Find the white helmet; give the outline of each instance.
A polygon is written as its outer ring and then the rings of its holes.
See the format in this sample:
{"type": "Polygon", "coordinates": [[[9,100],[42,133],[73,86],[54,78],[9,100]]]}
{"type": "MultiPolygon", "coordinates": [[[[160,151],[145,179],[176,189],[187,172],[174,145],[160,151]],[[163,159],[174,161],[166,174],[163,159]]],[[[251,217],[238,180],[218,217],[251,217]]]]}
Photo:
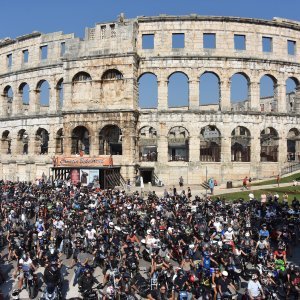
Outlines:
{"type": "Polygon", "coordinates": [[[250,237],[250,233],[248,232],[246,232],[245,235],[245,237],[250,237]]]}
{"type": "Polygon", "coordinates": [[[151,234],[152,231],[149,229],[147,230],[147,234],[151,234]]]}
{"type": "Polygon", "coordinates": [[[232,227],[228,227],[228,232],[232,232],[233,230],[233,228],[232,227]]]}

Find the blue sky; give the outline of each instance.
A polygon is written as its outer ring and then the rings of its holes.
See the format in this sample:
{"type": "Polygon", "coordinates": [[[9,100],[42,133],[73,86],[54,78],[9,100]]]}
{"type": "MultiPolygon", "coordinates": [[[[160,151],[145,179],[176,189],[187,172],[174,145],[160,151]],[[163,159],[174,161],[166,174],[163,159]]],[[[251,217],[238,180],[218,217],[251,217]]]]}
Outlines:
{"type": "MultiPolygon", "coordinates": [[[[276,16],[300,21],[300,0],[253,0],[249,1],[241,0],[151,0],[88,0],[84,1],[80,0],[50,0],[46,1],[34,0],[1,0],[0,38],[10,37],[14,38],[21,35],[29,33],[35,30],[46,33],[58,31],[62,31],[65,33],[70,33],[74,32],[79,38],[83,36],[85,27],[92,27],[96,22],[113,21],[123,11],[128,18],[144,15],[147,16],[162,14],[182,15],[194,13],[201,15],[216,15],[249,17],[267,19],[271,19],[276,16]]],[[[239,99],[244,97],[245,91],[241,88],[234,97],[239,99]]],[[[176,91],[173,96],[182,97],[180,91],[176,91]]],[[[264,92],[266,95],[270,93],[267,88],[264,92]]],[[[242,82],[242,79],[237,79],[237,82],[242,82]]],[[[212,97],[208,93],[206,97],[212,97]]],[[[176,81],[174,86],[178,86],[176,81]]]]}

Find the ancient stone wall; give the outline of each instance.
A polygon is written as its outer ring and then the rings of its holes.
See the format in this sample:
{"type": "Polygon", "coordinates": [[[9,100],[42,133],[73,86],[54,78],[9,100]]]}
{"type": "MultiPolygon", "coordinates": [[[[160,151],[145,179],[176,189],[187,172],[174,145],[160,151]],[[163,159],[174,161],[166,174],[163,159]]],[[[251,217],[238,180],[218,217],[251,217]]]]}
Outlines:
{"type": "Polygon", "coordinates": [[[117,147],[122,146],[122,153],[113,154],[114,163],[121,166],[121,172],[124,178],[133,181],[140,170],[152,170],[164,183],[175,184],[181,174],[188,185],[204,181],[206,166],[209,171],[209,176],[213,176],[219,181],[238,179],[246,175],[256,177],[275,175],[288,164],[298,162],[300,157],[299,138],[299,112],[300,50],[300,23],[276,18],[272,21],[227,17],[186,16],[178,17],[161,15],[157,17],[138,17],[134,19],[126,19],[122,16],[115,22],[96,24],[95,28],[86,28],[84,40],[77,38],[72,34],[55,33],[47,34],[36,32],[13,39],[6,38],[0,41],[0,161],[0,177],[6,179],[32,180],[36,177],[51,175],[52,157],[56,155],[74,155],[74,128],[83,127],[87,130],[88,150],[86,156],[98,156],[102,150],[101,130],[107,126],[115,126],[121,129],[117,147]],[[176,72],[184,73],[188,77],[189,93],[188,106],[172,108],[168,103],[168,84],[170,76],[176,72]],[[157,78],[158,106],[152,109],[140,109],[139,104],[139,79],[146,73],[154,74],[157,78]],[[220,98],[218,104],[205,106],[199,100],[199,83],[201,75],[209,72],[216,74],[219,80],[220,98]],[[249,105],[243,111],[233,111],[230,96],[231,79],[234,74],[243,74],[248,82],[249,105]],[[272,78],[274,85],[276,108],[272,111],[261,111],[260,100],[260,80],[265,74],[272,78]],[[290,77],[298,84],[294,111],[288,110],[285,81],[290,77]],[[176,49],[172,44],[173,34],[183,34],[184,46],[176,49]],[[234,43],[235,36],[244,36],[245,50],[237,50],[234,43]],[[146,35],[153,37],[153,49],[144,49],[143,40],[146,35]],[[209,49],[205,46],[204,37],[208,33],[215,41],[215,46],[209,49]],[[157,134],[140,136],[140,129],[150,126],[157,134]],[[202,137],[204,128],[211,133],[218,133],[217,137],[206,140],[202,137]],[[270,51],[263,51],[263,38],[268,38],[271,45],[270,51]],[[47,140],[43,145],[41,132],[46,132],[47,140]],[[43,86],[46,82],[48,87],[45,99],[43,86]],[[240,127],[250,133],[246,136],[240,132],[240,127]],[[290,131],[297,132],[290,138],[290,131]]]}

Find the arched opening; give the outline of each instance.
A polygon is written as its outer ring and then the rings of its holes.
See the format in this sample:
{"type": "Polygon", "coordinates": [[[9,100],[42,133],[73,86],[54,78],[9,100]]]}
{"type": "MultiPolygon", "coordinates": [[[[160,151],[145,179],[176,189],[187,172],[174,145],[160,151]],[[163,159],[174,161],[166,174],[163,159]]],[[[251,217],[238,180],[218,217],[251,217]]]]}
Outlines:
{"type": "Polygon", "coordinates": [[[200,132],[200,161],[207,162],[220,162],[221,158],[221,134],[217,127],[213,125],[208,125],[204,127],[203,127],[200,132]]]}
{"type": "Polygon", "coordinates": [[[28,153],[29,136],[25,129],[21,129],[18,133],[17,142],[17,152],[18,154],[27,155],[28,153]]]}
{"type": "Polygon", "coordinates": [[[119,70],[115,69],[108,69],[110,70],[106,70],[103,74],[101,78],[103,80],[119,80],[123,79],[123,75],[119,70]]]}
{"type": "Polygon", "coordinates": [[[1,149],[2,154],[11,154],[11,139],[10,132],[7,130],[5,130],[2,135],[1,144],[1,149]]]}
{"type": "Polygon", "coordinates": [[[188,107],[189,105],[189,82],[188,84],[189,79],[187,75],[185,73],[181,72],[175,72],[169,76],[168,87],[168,106],[169,108],[182,107],[188,107]]]}
{"type": "Polygon", "coordinates": [[[231,160],[234,162],[250,162],[251,156],[251,138],[250,131],[246,128],[242,126],[238,126],[232,131],[231,136],[231,160]]]}
{"type": "Polygon", "coordinates": [[[12,105],[14,94],[11,86],[7,86],[4,88],[3,95],[4,96],[6,103],[7,101],[7,112],[9,116],[12,112],[12,105]]]}
{"type": "Polygon", "coordinates": [[[24,105],[28,106],[30,102],[30,95],[29,97],[30,90],[29,85],[25,82],[23,83],[19,86],[19,93],[22,97],[22,101],[23,105],[24,105]]]}
{"type": "Polygon", "coordinates": [[[50,87],[49,83],[45,80],[42,80],[38,83],[37,88],[38,97],[40,105],[40,106],[49,107],[50,101],[50,87]]]}
{"type": "Polygon", "coordinates": [[[298,129],[294,128],[293,128],[289,130],[287,138],[287,161],[295,161],[299,162],[300,160],[300,133],[298,129]]]}
{"type": "Polygon", "coordinates": [[[56,136],[56,146],[55,153],[58,154],[62,154],[64,153],[63,146],[63,137],[64,139],[63,132],[63,128],[61,128],[57,131],[56,136]]]}
{"type": "Polygon", "coordinates": [[[265,75],[261,78],[260,83],[260,103],[261,111],[266,112],[276,112],[277,110],[277,79],[270,75],[265,75]]]}
{"type": "Polygon", "coordinates": [[[295,102],[296,89],[299,85],[299,81],[295,78],[293,77],[289,77],[286,81],[286,104],[287,112],[291,112],[295,110],[294,106],[295,102]]]}
{"type": "Polygon", "coordinates": [[[39,128],[36,133],[36,138],[35,136],[36,144],[36,153],[39,154],[48,154],[48,147],[49,139],[49,135],[48,131],[42,128],[39,128]]]}
{"type": "Polygon", "coordinates": [[[88,73],[84,72],[79,72],[73,77],[72,82],[72,104],[75,105],[77,104],[80,105],[85,101],[91,101],[89,100],[93,98],[92,90],[92,86],[93,82],[91,77],[88,73]]]}
{"type": "Polygon", "coordinates": [[[64,89],[63,78],[61,78],[58,82],[56,86],[57,95],[58,103],[58,107],[61,108],[63,107],[64,93],[64,89]]]}
{"type": "Polygon", "coordinates": [[[141,109],[146,108],[157,108],[158,104],[158,88],[157,79],[156,75],[155,75],[151,73],[145,73],[140,76],[138,83],[139,87],[139,106],[141,109]]]}
{"type": "Polygon", "coordinates": [[[76,74],[75,74],[72,80],[72,82],[73,84],[78,82],[82,82],[91,81],[92,79],[90,75],[88,73],[84,72],[80,72],[76,74]]]}
{"type": "Polygon", "coordinates": [[[235,73],[231,78],[231,109],[234,111],[246,111],[250,109],[249,92],[250,79],[244,74],[242,73],[235,73]]]}
{"type": "Polygon", "coordinates": [[[149,126],[145,126],[140,129],[139,134],[139,160],[142,161],[157,161],[157,133],[155,129],[153,127],[149,126]]]}
{"type": "Polygon", "coordinates": [[[205,72],[200,76],[199,87],[199,99],[200,105],[203,108],[217,110],[219,109],[220,97],[220,79],[218,75],[212,72],[205,72]]]}
{"type": "Polygon", "coordinates": [[[171,128],[168,135],[168,153],[169,161],[189,161],[189,134],[186,128],[185,128],[181,126],[178,126],[171,128]]]}
{"type": "Polygon", "coordinates": [[[101,130],[99,134],[99,154],[102,155],[122,155],[122,132],[120,128],[118,126],[114,125],[105,125],[101,130]]]}
{"type": "Polygon", "coordinates": [[[80,154],[80,155],[84,154],[88,155],[90,152],[90,141],[89,132],[86,127],[82,126],[77,126],[77,127],[73,129],[71,139],[72,139],[71,154],[80,154]]]}
{"type": "Polygon", "coordinates": [[[278,155],[279,137],[277,131],[272,127],[268,127],[261,132],[260,137],[261,150],[260,155],[262,163],[263,162],[277,162],[278,160],[278,155]]]}

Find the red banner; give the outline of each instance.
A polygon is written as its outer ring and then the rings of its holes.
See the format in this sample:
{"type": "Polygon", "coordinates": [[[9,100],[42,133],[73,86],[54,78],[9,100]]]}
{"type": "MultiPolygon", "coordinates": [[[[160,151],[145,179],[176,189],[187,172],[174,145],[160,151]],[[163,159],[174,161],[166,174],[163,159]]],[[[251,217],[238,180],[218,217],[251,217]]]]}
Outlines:
{"type": "Polygon", "coordinates": [[[54,167],[92,167],[107,166],[111,166],[113,165],[113,161],[112,156],[108,156],[88,157],[81,157],[83,156],[75,157],[66,157],[60,156],[58,157],[54,157],[53,159],[53,163],[54,167]]]}

